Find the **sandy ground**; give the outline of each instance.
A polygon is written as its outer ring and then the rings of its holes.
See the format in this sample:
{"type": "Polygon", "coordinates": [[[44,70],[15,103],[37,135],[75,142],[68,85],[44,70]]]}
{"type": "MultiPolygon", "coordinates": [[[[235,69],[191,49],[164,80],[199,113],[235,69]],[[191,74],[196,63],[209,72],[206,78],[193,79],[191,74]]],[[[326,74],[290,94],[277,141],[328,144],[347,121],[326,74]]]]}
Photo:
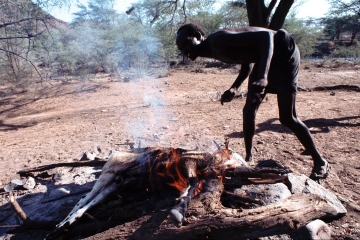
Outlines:
{"type": "MultiPolygon", "coordinates": [[[[193,71],[189,68],[171,70],[168,77],[155,79],[151,78],[138,79],[127,82],[117,81],[107,75],[97,75],[93,80],[84,82],[74,81],[39,85],[23,91],[12,92],[4,85],[0,90],[0,189],[12,179],[17,177],[16,172],[20,170],[52,163],[77,161],[85,151],[91,151],[102,157],[107,156],[110,150],[129,149],[127,143],[133,143],[137,146],[167,146],[194,149],[210,150],[214,147],[213,140],[224,141],[224,137],[229,137],[230,147],[244,157],[245,155],[242,126],[242,109],[246,98],[237,98],[223,106],[217,101],[222,92],[230,87],[236,76],[237,69],[206,68],[199,71],[193,71]]],[[[341,90],[324,91],[297,92],[297,112],[300,119],[310,128],[318,148],[332,166],[331,175],[323,185],[334,192],[347,208],[348,214],[341,219],[330,223],[334,238],[360,239],[360,93],[355,91],[341,90]]],[[[310,175],[312,167],[312,158],[304,153],[304,148],[292,133],[279,123],[276,95],[269,95],[260,107],[256,120],[257,128],[254,140],[254,162],[264,159],[273,158],[295,173],[310,175]]],[[[345,84],[360,84],[360,70],[354,67],[332,69],[311,67],[300,71],[300,87],[307,88],[322,86],[345,84]]],[[[246,89],[245,83],[239,91],[243,93],[246,89]]]]}

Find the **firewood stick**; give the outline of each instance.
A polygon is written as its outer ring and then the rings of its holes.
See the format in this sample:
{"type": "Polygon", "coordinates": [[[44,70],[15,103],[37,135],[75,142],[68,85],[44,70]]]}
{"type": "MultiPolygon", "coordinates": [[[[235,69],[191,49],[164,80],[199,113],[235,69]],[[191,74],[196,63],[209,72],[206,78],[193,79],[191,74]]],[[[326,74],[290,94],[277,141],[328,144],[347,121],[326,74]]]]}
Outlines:
{"type": "Polygon", "coordinates": [[[285,175],[284,172],[277,172],[261,171],[254,170],[250,171],[240,171],[228,169],[225,172],[226,176],[238,176],[244,178],[268,178],[275,177],[283,175],[285,175]]]}
{"type": "Polygon", "coordinates": [[[250,171],[237,171],[233,169],[230,169],[225,171],[224,185],[229,186],[237,186],[253,184],[273,184],[281,182],[284,182],[288,175],[280,173],[268,172],[255,170],[248,172],[250,171]]]}
{"type": "MultiPolygon", "coordinates": [[[[20,218],[24,223],[23,225],[14,225],[10,227],[20,227],[25,226],[26,229],[40,229],[49,230],[54,228],[56,224],[56,222],[50,221],[34,221],[30,219],[22,209],[21,207],[16,200],[16,199],[13,193],[11,192],[9,193],[10,201],[11,205],[15,212],[20,218]]],[[[3,226],[6,227],[8,226],[3,226]]]]}
{"type": "Polygon", "coordinates": [[[271,178],[262,179],[258,178],[249,179],[245,178],[239,178],[225,179],[223,180],[223,184],[227,187],[241,187],[242,185],[259,184],[272,184],[284,182],[286,178],[286,176],[278,176],[278,177],[273,179],[271,178]]]}
{"type": "Polygon", "coordinates": [[[4,226],[0,226],[0,228],[15,228],[20,226],[22,225],[2,225],[4,226]]]}
{"type": "Polygon", "coordinates": [[[21,176],[31,174],[29,173],[36,172],[40,172],[55,168],[60,167],[72,167],[91,166],[102,166],[108,161],[104,160],[100,159],[101,160],[94,161],[90,161],[72,162],[68,162],[52,164],[42,166],[28,169],[26,170],[22,170],[18,172],[17,173],[21,175],[21,176]]]}
{"type": "Polygon", "coordinates": [[[10,199],[10,200],[12,207],[16,213],[24,223],[25,225],[29,225],[32,224],[32,220],[29,218],[28,218],[26,214],[22,209],[16,200],[16,199],[12,192],[9,193],[10,199]]]}
{"type": "Polygon", "coordinates": [[[234,198],[234,200],[250,203],[254,203],[261,204],[261,201],[257,199],[255,199],[249,196],[236,194],[225,190],[224,189],[223,194],[225,197],[228,196],[234,198]]]}

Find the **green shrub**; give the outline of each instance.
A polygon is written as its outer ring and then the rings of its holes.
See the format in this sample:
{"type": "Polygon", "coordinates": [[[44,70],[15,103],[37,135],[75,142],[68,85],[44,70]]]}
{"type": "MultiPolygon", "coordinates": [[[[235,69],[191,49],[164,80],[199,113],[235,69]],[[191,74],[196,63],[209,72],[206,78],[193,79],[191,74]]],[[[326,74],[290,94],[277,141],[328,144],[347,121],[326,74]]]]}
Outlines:
{"type": "Polygon", "coordinates": [[[360,56],[360,46],[358,45],[355,45],[351,46],[338,46],[332,51],[331,55],[332,57],[341,58],[359,58],[360,56]]]}

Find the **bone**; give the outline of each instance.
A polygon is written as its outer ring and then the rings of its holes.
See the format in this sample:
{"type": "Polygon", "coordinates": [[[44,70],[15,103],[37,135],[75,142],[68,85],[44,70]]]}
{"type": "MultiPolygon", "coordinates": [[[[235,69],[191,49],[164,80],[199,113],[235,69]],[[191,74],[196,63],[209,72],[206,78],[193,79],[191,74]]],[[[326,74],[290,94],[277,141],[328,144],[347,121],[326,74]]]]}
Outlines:
{"type": "Polygon", "coordinates": [[[66,227],[66,224],[71,225],[74,221],[78,219],[88,210],[102,202],[107,196],[116,190],[117,186],[115,183],[110,184],[112,185],[108,185],[102,189],[101,194],[97,194],[90,202],[86,204],[81,206],[80,208],[73,210],[72,211],[65,220],[58,225],[57,224],[57,228],[66,227]]]}

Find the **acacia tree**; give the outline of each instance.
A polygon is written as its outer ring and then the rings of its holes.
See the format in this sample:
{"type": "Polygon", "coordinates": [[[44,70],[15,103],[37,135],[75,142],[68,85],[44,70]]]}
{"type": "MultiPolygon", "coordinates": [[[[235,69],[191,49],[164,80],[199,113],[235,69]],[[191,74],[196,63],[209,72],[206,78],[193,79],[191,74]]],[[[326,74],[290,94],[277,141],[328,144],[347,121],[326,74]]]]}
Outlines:
{"type": "Polygon", "coordinates": [[[192,22],[201,25],[205,32],[212,32],[216,30],[221,26],[222,20],[220,15],[215,13],[215,9],[213,5],[217,1],[211,0],[176,0],[172,1],[154,0],[139,0],[127,13],[130,18],[137,21],[146,28],[150,28],[155,31],[156,35],[161,41],[166,54],[166,61],[178,53],[174,44],[174,33],[183,23],[192,22]]]}
{"type": "Polygon", "coordinates": [[[91,0],[85,5],[79,5],[79,11],[75,13],[75,18],[69,27],[68,31],[63,35],[61,40],[62,44],[57,53],[57,61],[59,62],[64,73],[77,74],[85,74],[101,72],[106,72],[119,74],[124,70],[135,72],[137,76],[151,75],[152,73],[149,67],[153,63],[158,65],[163,56],[161,45],[158,39],[154,36],[153,29],[145,27],[135,20],[130,18],[123,13],[118,13],[114,7],[116,0],[91,0]]]}
{"type": "Polygon", "coordinates": [[[320,20],[314,19],[310,19],[304,20],[297,18],[295,13],[291,13],[286,19],[283,27],[289,32],[294,39],[301,52],[301,57],[306,57],[310,56],[314,54],[316,50],[316,46],[320,43],[320,39],[322,38],[323,34],[319,25],[320,20]]]}
{"type": "Polygon", "coordinates": [[[356,15],[360,17],[360,1],[358,0],[328,0],[328,3],[329,1],[331,7],[330,12],[330,14],[335,15],[356,15]]]}
{"type": "Polygon", "coordinates": [[[42,9],[56,5],[66,4],[68,0],[40,0],[36,1],[26,0],[8,0],[6,1],[0,1],[0,64],[5,71],[2,73],[7,73],[10,79],[20,80],[26,71],[29,64],[38,72],[41,78],[42,78],[34,63],[39,52],[47,49],[45,42],[46,38],[45,35],[51,35],[51,29],[58,21],[42,9]]]}
{"type": "MultiPolygon", "coordinates": [[[[295,0],[271,0],[268,6],[264,5],[266,0],[250,0],[230,1],[224,2],[220,9],[216,10],[214,5],[217,1],[209,0],[175,0],[171,1],[153,0],[140,0],[129,9],[127,13],[131,18],[135,19],[144,26],[152,28],[156,30],[158,39],[160,38],[168,57],[176,55],[177,51],[173,43],[174,33],[180,25],[190,22],[200,25],[206,33],[210,33],[222,28],[230,27],[257,26],[271,28],[275,30],[280,29],[283,25],[286,17],[294,4],[295,0]]],[[[298,4],[305,0],[296,0],[298,4]]]]}
{"type": "Polygon", "coordinates": [[[219,13],[223,18],[222,27],[225,28],[237,28],[250,25],[249,24],[248,17],[247,15],[246,4],[242,2],[227,2],[219,9],[219,13]]]}
{"type": "Polygon", "coordinates": [[[327,18],[324,19],[325,31],[324,29],[325,34],[331,38],[331,40],[340,40],[341,34],[346,33],[350,33],[350,38],[349,45],[353,45],[353,42],[360,32],[360,0],[343,1],[339,0],[333,1],[335,0],[329,0],[330,5],[331,3],[331,8],[327,18]]]}

